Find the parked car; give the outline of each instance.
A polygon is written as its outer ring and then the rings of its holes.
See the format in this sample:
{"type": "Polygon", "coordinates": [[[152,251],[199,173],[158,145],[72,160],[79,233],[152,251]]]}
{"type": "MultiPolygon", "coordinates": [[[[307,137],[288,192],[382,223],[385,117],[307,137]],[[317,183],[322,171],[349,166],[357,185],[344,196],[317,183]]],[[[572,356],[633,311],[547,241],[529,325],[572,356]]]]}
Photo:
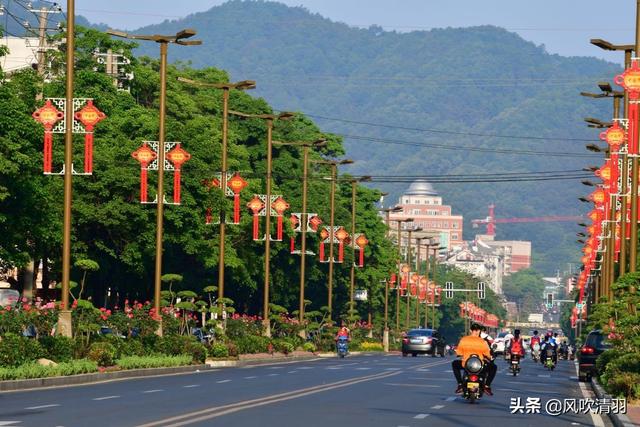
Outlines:
{"type": "Polygon", "coordinates": [[[593,330],[588,335],[583,346],[578,351],[578,373],[579,381],[589,381],[596,371],[596,361],[599,355],[611,347],[610,343],[607,342],[606,339],[601,330],[593,330]]]}
{"type": "Polygon", "coordinates": [[[17,304],[20,300],[20,294],[17,290],[11,289],[2,288],[0,291],[0,307],[13,306],[17,304]]]}
{"type": "Polygon", "coordinates": [[[419,354],[431,354],[434,358],[437,354],[445,358],[446,344],[445,339],[437,330],[431,329],[412,329],[403,337],[402,348],[402,354],[404,358],[410,353],[414,358],[419,354]]]}

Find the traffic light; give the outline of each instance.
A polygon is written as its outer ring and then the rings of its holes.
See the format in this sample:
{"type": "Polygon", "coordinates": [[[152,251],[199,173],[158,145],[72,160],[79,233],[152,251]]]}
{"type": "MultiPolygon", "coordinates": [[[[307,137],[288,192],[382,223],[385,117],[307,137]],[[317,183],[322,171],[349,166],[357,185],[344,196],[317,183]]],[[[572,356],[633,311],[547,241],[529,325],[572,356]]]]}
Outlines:
{"type": "Polygon", "coordinates": [[[549,307],[553,306],[553,293],[548,293],[547,296],[547,302],[546,302],[549,307]]]}
{"type": "Polygon", "coordinates": [[[453,298],[453,282],[446,282],[445,285],[445,298],[449,298],[447,299],[453,298]]]}

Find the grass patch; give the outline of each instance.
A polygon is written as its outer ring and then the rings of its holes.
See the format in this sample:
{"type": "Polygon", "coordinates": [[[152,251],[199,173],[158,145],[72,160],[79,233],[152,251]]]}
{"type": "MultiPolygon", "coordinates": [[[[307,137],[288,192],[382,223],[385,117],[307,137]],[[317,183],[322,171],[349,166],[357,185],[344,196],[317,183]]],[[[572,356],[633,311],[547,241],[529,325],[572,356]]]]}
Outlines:
{"type": "Polygon", "coordinates": [[[28,379],[52,377],[73,375],[90,373],[98,371],[98,367],[96,363],[89,360],[82,359],[61,363],[56,366],[43,366],[33,362],[27,363],[14,368],[0,368],[0,380],[13,380],[28,379]]]}
{"type": "Polygon", "coordinates": [[[183,366],[190,365],[193,360],[193,355],[178,355],[176,356],[129,356],[118,359],[116,363],[120,368],[125,369],[154,368],[183,366]]]}

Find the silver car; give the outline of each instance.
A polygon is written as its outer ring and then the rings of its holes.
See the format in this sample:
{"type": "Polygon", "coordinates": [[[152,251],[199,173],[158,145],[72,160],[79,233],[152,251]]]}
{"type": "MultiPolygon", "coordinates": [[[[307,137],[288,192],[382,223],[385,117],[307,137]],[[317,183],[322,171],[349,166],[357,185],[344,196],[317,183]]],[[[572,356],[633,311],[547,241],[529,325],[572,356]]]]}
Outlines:
{"type": "Polygon", "coordinates": [[[10,306],[14,306],[19,302],[20,298],[20,294],[17,290],[11,289],[2,288],[0,291],[0,307],[10,306]]]}
{"type": "Polygon", "coordinates": [[[446,343],[444,339],[437,330],[429,329],[412,329],[407,333],[403,339],[402,348],[402,354],[404,358],[410,353],[414,358],[419,354],[430,354],[434,357],[438,355],[445,357],[446,343]]]}

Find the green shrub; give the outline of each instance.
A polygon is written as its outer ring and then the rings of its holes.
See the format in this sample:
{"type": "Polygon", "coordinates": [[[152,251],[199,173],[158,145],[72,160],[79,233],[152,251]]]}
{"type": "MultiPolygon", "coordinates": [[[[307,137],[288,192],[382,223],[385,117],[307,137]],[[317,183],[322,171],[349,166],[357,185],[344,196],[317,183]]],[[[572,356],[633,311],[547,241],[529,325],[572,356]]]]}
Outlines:
{"type": "Polygon", "coordinates": [[[226,345],[228,352],[229,357],[237,357],[239,353],[237,345],[233,342],[228,342],[224,345],[226,345]]]}
{"type": "Polygon", "coordinates": [[[229,351],[228,346],[222,343],[214,343],[211,347],[211,356],[215,358],[225,358],[229,356],[229,351]]]}
{"type": "Polygon", "coordinates": [[[75,349],[75,342],[72,338],[64,336],[43,336],[39,338],[39,342],[43,349],[45,357],[56,362],[67,362],[74,359],[75,349]]]}
{"type": "Polygon", "coordinates": [[[116,350],[116,354],[115,358],[118,359],[122,357],[135,355],[140,356],[145,355],[146,352],[141,340],[136,338],[123,338],[113,335],[109,335],[104,338],[104,341],[109,343],[114,346],[116,350]]]}
{"type": "Polygon", "coordinates": [[[310,352],[316,352],[316,345],[310,342],[307,342],[302,345],[302,347],[303,351],[310,352]]]}
{"type": "Polygon", "coordinates": [[[284,339],[273,339],[272,342],[275,351],[286,354],[288,354],[294,351],[295,349],[294,345],[284,339]]]}
{"type": "Polygon", "coordinates": [[[90,346],[88,342],[82,337],[74,337],[74,359],[83,359],[87,358],[89,351],[90,346]]]}
{"type": "Polygon", "coordinates": [[[239,354],[250,354],[263,353],[267,352],[270,341],[267,337],[258,336],[252,335],[245,335],[234,340],[235,344],[237,345],[239,354]]]}
{"type": "Polygon", "coordinates": [[[207,347],[203,344],[194,340],[195,341],[188,342],[185,346],[182,354],[191,355],[194,362],[204,363],[206,359],[208,354],[207,347]]]}
{"type": "Polygon", "coordinates": [[[377,342],[363,341],[365,342],[360,343],[360,344],[357,348],[362,351],[383,351],[383,347],[381,343],[377,342]]]}
{"type": "Polygon", "coordinates": [[[60,363],[56,366],[43,366],[34,362],[30,362],[13,368],[0,368],[0,380],[12,380],[38,378],[73,375],[90,373],[98,371],[98,367],[96,363],[92,361],[83,359],[60,363]]]}
{"type": "Polygon", "coordinates": [[[116,356],[116,349],[111,343],[104,341],[98,341],[100,342],[95,342],[90,346],[88,354],[89,359],[96,362],[101,367],[109,366],[113,366],[116,356]]]}
{"type": "Polygon", "coordinates": [[[227,319],[226,324],[225,333],[229,338],[234,339],[240,338],[244,336],[250,335],[259,336],[262,332],[262,325],[259,320],[250,319],[246,318],[232,319],[227,319]]]}
{"type": "Polygon", "coordinates": [[[159,337],[156,341],[154,347],[155,351],[167,355],[175,355],[186,354],[185,348],[188,344],[196,342],[195,337],[178,335],[166,335],[168,336],[159,337]]]}
{"type": "Polygon", "coordinates": [[[125,369],[155,368],[162,367],[170,367],[191,365],[193,358],[189,355],[168,356],[164,355],[165,356],[129,356],[118,359],[117,364],[120,368],[125,369]]]}
{"type": "Polygon", "coordinates": [[[24,337],[12,333],[8,333],[3,335],[0,341],[0,366],[15,367],[44,356],[44,350],[37,340],[24,337]]]}
{"type": "Polygon", "coordinates": [[[608,378],[605,389],[614,396],[623,397],[630,399],[635,399],[640,398],[640,373],[632,372],[617,372],[608,378]]]}
{"type": "Polygon", "coordinates": [[[619,357],[623,354],[620,350],[615,349],[611,349],[603,352],[598,358],[596,362],[596,369],[599,374],[603,374],[608,364],[613,360],[619,357]]]}

